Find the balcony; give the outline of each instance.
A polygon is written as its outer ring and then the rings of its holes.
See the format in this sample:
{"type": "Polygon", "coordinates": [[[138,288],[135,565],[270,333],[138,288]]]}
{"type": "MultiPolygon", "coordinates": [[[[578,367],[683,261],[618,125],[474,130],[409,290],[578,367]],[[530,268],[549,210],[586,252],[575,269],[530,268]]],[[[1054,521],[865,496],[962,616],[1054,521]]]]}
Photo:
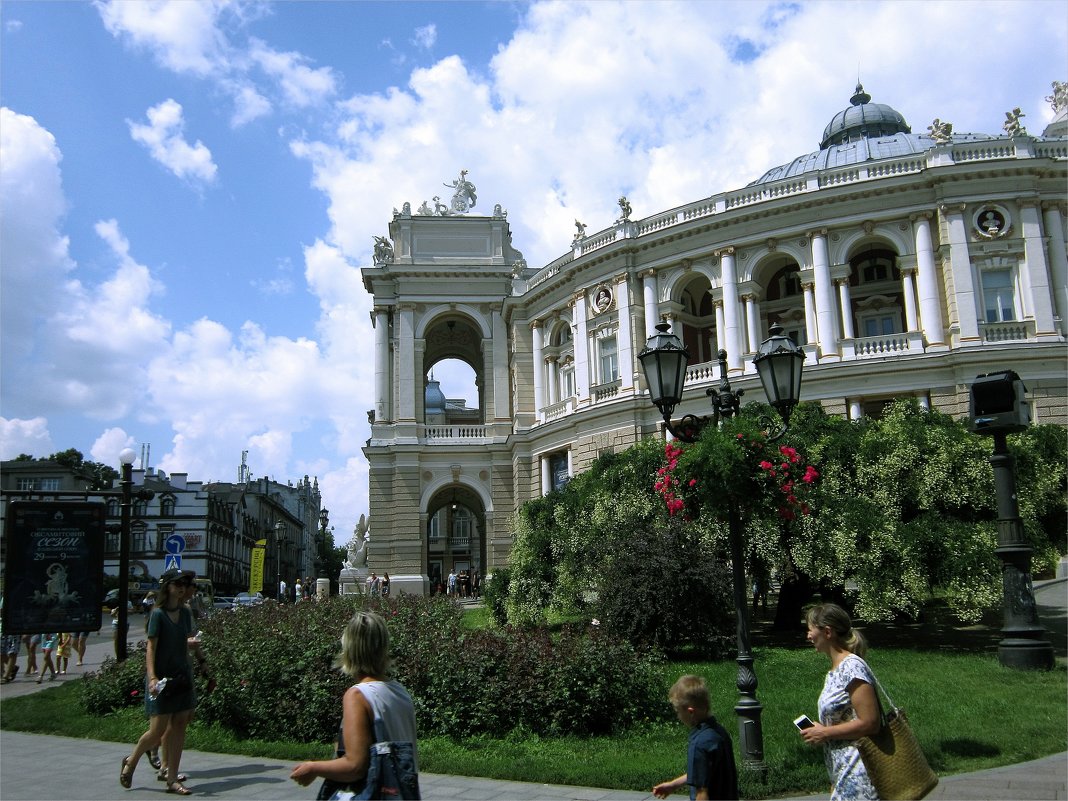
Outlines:
{"type": "Polygon", "coordinates": [[[1035,325],[1034,320],[1023,320],[993,323],[980,323],[980,332],[984,343],[995,343],[1013,341],[1027,341],[1035,336],[1035,325]]]}

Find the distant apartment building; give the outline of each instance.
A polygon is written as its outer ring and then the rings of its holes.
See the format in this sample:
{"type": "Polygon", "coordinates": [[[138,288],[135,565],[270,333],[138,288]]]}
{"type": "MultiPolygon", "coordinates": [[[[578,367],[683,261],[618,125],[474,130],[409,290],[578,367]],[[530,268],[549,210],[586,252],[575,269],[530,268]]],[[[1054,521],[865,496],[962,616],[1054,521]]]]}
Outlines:
{"type": "MultiPolygon", "coordinates": [[[[152,469],[134,469],[132,474],[134,494],[139,488],[153,491],[151,501],[134,498],[131,509],[130,542],[130,577],[133,582],[152,584],[164,570],[168,556],[179,555],[183,566],[212,581],[217,594],[235,594],[249,589],[252,550],[258,541],[265,541],[264,596],[275,597],[279,576],[291,587],[296,576],[316,576],[316,539],[322,500],[316,479],[305,477],[294,486],[263,478],[234,483],[190,481],[185,473],[168,474],[152,469]]],[[[6,543],[7,504],[14,499],[100,501],[107,505],[108,526],[105,536],[104,574],[118,575],[120,539],[121,499],[117,494],[101,495],[87,490],[87,479],[69,468],[47,461],[9,461],[0,463],[0,486],[3,490],[3,514],[0,518],[0,543],[6,543]]]]}

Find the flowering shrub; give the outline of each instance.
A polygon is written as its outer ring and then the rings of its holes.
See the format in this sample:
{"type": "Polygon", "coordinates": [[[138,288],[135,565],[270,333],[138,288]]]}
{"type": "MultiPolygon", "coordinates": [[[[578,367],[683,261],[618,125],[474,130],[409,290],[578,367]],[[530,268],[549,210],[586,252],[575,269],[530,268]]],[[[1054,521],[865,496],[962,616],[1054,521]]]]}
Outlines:
{"type": "Polygon", "coordinates": [[[720,429],[709,425],[696,443],[688,445],[671,441],[664,446],[664,463],[657,471],[653,489],[661,496],[670,516],[689,521],[698,519],[703,512],[714,517],[722,517],[727,503],[732,501],[751,516],[773,511],[784,519],[793,520],[798,514],[807,515],[812,511],[809,495],[820,474],[812,464],[806,464],[796,448],[786,445],[776,447],[749,419],[728,420],[720,429]]]}
{"type": "Polygon", "coordinates": [[[807,516],[810,512],[810,506],[804,499],[812,485],[819,476],[818,471],[811,465],[806,465],[800,477],[802,459],[794,447],[782,446],[778,449],[781,459],[777,464],[764,459],[758,465],[765,479],[773,485],[782,495],[778,509],[778,513],[782,518],[790,520],[795,519],[797,511],[807,516]]]}

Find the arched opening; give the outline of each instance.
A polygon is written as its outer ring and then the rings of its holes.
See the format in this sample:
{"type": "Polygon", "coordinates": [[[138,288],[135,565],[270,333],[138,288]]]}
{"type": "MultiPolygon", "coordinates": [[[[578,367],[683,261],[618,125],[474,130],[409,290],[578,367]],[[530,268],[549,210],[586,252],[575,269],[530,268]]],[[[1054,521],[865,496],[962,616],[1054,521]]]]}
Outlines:
{"type": "Polygon", "coordinates": [[[485,511],[480,498],[468,488],[458,484],[440,490],[432,499],[427,511],[426,548],[426,564],[431,594],[447,594],[451,591],[461,600],[479,597],[486,556],[485,511]]]}
{"type": "Polygon", "coordinates": [[[808,344],[804,304],[804,292],[800,276],[800,267],[795,260],[787,256],[781,256],[761,266],[761,273],[770,276],[764,285],[765,297],[763,308],[768,327],[775,323],[782,325],[785,334],[800,346],[808,344]]]}
{"type": "Polygon", "coordinates": [[[430,425],[453,425],[484,423],[486,401],[484,394],[482,343],[481,333],[468,318],[457,315],[436,320],[426,331],[423,365],[424,423],[430,425]]]}
{"type": "Polygon", "coordinates": [[[710,294],[711,284],[703,274],[697,274],[682,287],[679,300],[681,308],[678,317],[682,324],[682,338],[685,346],[690,354],[690,363],[695,364],[715,361],[717,350],[715,308],[710,294]]]}
{"type": "Polygon", "coordinates": [[[904,302],[900,272],[897,266],[897,254],[881,242],[870,242],[853,250],[849,261],[851,268],[849,283],[851,312],[853,316],[855,337],[860,338],[871,338],[903,333],[905,329],[904,302]]]}

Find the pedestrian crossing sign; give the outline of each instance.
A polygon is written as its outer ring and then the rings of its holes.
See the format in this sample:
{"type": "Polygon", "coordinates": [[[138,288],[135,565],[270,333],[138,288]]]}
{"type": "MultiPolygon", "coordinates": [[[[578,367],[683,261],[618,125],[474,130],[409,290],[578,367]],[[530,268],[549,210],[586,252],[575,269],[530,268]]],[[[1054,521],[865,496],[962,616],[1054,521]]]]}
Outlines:
{"type": "Polygon", "coordinates": [[[182,570],[182,556],[179,554],[167,554],[165,560],[164,571],[175,569],[182,570]]]}

